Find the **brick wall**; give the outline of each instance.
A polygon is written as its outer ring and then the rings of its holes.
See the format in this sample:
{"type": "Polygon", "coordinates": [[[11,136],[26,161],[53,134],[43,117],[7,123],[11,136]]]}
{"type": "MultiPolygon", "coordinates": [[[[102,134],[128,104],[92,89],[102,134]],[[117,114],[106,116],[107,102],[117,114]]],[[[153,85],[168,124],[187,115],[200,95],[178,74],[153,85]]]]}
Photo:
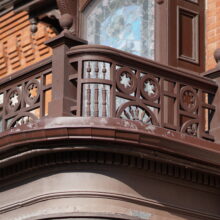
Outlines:
{"type": "Polygon", "coordinates": [[[206,0],[206,70],[208,70],[215,67],[216,63],[213,57],[213,54],[216,48],[220,48],[220,0],[206,0]]]}
{"type": "Polygon", "coordinates": [[[47,57],[51,55],[52,52],[51,49],[44,45],[44,42],[55,35],[52,29],[47,25],[42,23],[38,23],[38,30],[36,34],[32,34],[30,30],[30,24],[29,17],[27,12],[22,12],[18,14],[15,14],[11,11],[0,18],[0,78],[10,74],[36,62],[47,57]]]}

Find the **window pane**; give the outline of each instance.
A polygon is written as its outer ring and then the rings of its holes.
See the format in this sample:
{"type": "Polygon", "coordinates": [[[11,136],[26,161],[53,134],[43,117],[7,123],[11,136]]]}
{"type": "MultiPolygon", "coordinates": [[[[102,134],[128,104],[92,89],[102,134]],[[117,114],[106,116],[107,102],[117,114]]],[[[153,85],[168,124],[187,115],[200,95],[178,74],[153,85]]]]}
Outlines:
{"type": "Polygon", "coordinates": [[[155,1],[149,0],[97,0],[89,6],[87,8],[84,13],[84,38],[86,38],[90,44],[100,44],[109,46],[132,53],[138,55],[146,57],[154,60],[154,7],[155,1]]]}

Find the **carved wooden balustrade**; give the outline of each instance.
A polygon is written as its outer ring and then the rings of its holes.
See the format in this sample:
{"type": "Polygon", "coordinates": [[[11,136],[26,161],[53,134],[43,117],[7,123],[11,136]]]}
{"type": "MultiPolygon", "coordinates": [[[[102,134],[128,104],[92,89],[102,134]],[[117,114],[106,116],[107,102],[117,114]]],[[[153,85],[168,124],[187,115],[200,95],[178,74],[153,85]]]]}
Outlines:
{"type": "Polygon", "coordinates": [[[51,81],[52,77],[51,68],[51,57],[37,64],[22,70],[11,76],[5,78],[0,81],[0,131],[3,131],[14,128],[40,118],[44,116],[48,115],[48,104],[50,100],[51,94],[50,96],[52,86],[51,81]]]}
{"type": "Polygon", "coordinates": [[[82,117],[118,118],[139,121],[147,126],[152,125],[161,127],[193,136],[210,140],[214,139],[209,133],[210,123],[215,107],[211,104],[217,88],[216,83],[211,80],[203,77],[162,65],[158,63],[124,52],[109,47],[94,45],[86,45],[71,47],[70,43],[67,47],[64,40],[61,44],[60,37],[48,43],[54,49],[54,54],[51,58],[34,65],[0,81],[0,130],[4,131],[43,117],[75,116],[82,117]]]}
{"type": "Polygon", "coordinates": [[[68,52],[70,62],[75,70],[75,73],[70,75],[69,78],[73,84],[77,84],[77,105],[72,107],[71,111],[78,116],[95,117],[115,117],[119,118],[139,121],[147,125],[153,125],[158,126],[187,134],[193,136],[213,140],[213,137],[209,134],[210,122],[215,109],[212,102],[216,89],[216,84],[208,79],[189,73],[169,67],[161,65],[155,62],[108,47],[96,45],[86,45],[74,47],[68,52]]]}

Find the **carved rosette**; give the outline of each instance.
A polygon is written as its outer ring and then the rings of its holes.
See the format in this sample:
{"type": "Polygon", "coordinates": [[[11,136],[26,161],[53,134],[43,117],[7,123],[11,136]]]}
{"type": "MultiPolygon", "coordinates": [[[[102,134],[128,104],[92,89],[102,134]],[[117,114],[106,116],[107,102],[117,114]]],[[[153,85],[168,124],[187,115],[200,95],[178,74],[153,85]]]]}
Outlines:
{"type": "Polygon", "coordinates": [[[159,98],[160,94],[160,87],[158,82],[157,79],[150,75],[144,75],[146,76],[142,77],[141,82],[141,93],[144,98],[151,101],[154,101],[159,98]]]}
{"type": "Polygon", "coordinates": [[[21,103],[21,92],[19,88],[14,88],[10,90],[7,95],[6,101],[7,105],[6,103],[6,108],[8,112],[15,112],[19,107],[21,103]]]}
{"type": "Polygon", "coordinates": [[[198,107],[198,97],[196,92],[193,88],[189,86],[184,86],[186,87],[182,87],[180,91],[180,103],[182,108],[186,111],[191,113],[196,111],[198,107]]]}
{"type": "Polygon", "coordinates": [[[35,104],[38,100],[40,95],[40,85],[38,81],[39,80],[34,79],[34,80],[29,81],[25,87],[24,92],[25,97],[24,97],[27,104],[31,105],[35,104]]]}
{"type": "Polygon", "coordinates": [[[116,76],[116,82],[118,90],[128,95],[132,94],[136,90],[137,86],[137,80],[136,76],[135,76],[130,68],[126,67],[123,67],[118,70],[117,69],[116,76]]]}

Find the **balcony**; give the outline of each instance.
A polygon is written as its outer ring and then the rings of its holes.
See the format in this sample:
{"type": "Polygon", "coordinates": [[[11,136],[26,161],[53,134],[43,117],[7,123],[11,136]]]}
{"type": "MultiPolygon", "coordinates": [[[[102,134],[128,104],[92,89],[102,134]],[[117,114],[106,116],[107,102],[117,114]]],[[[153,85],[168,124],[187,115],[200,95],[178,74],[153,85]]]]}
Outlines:
{"type": "MultiPolygon", "coordinates": [[[[97,45],[86,45],[84,41],[75,37],[64,31],[58,36],[46,43],[53,48],[53,56],[38,63],[0,80],[0,178],[4,186],[9,181],[16,182],[20,175],[26,172],[40,168],[85,161],[89,162],[126,164],[132,167],[141,167],[156,160],[159,165],[152,165],[155,172],[168,172],[166,166],[170,166],[169,176],[181,176],[192,182],[202,182],[194,174],[194,170],[201,172],[210,173],[209,182],[204,175],[203,183],[219,187],[219,179],[215,179],[215,174],[219,175],[219,146],[216,141],[216,136],[212,136],[212,118],[216,116],[214,103],[218,103],[217,83],[211,79],[197,75],[193,73],[162,65],[153,61],[108,47],[97,45]],[[122,160],[122,156],[132,155],[130,162],[122,160]],[[95,153],[97,157],[89,157],[85,155],[92,155],[95,153]],[[177,167],[174,171],[173,166],[177,167]]],[[[209,73],[212,79],[216,74],[209,73]]]]}
{"type": "Polygon", "coordinates": [[[79,117],[106,118],[109,120],[115,118],[120,118],[129,121],[136,121],[147,128],[154,127],[161,127],[176,132],[181,133],[195,137],[213,141],[214,139],[210,132],[210,123],[216,107],[212,103],[217,87],[216,83],[210,79],[170,67],[162,65],[156,62],[108,47],[97,45],[82,45],[84,42],[71,37],[64,33],[64,34],[48,42],[49,46],[53,47],[54,55],[50,58],[5,78],[0,81],[1,88],[0,93],[0,126],[1,132],[9,131],[13,132],[20,126],[32,122],[41,118],[66,116],[79,117]]]}

